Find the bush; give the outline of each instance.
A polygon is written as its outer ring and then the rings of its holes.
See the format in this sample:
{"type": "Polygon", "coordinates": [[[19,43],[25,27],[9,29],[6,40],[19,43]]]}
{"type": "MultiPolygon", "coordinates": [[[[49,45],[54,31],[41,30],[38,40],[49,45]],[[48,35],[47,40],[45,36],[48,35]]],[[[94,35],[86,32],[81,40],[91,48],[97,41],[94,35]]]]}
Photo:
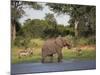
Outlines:
{"type": "Polygon", "coordinates": [[[88,44],[96,44],[96,40],[95,36],[92,36],[88,38],[89,40],[88,39],[88,44]]]}
{"type": "Polygon", "coordinates": [[[38,38],[34,39],[36,38],[30,40],[32,41],[30,43],[33,47],[37,47],[38,48],[42,47],[44,40],[40,38],[38,38]],[[32,45],[32,44],[33,44],[34,45],[32,45]]]}
{"type": "Polygon", "coordinates": [[[77,45],[94,45],[96,41],[95,37],[91,37],[93,36],[89,37],[86,37],[88,38],[82,37],[78,39],[77,40],[77,45]]]}
{"type": "Polygon", "coordinates": [[[70,35],[66,36],[66,37],[69,43],[73,46],[74,46],[74,37],[71,35],[70,35]]]}
{"type": "Polygon", "coordinates": [[[22,41],[23,43],[22,38],[21,36],[17,36],[15,40],[13,42],[14,46],[21,47],[22,45],[22,41]]]}
{"type": "Polygon", "coordinates": [[[77,39],[77,45],[88,45],[88,39],[86,38],[82,38],[84,37],[77,39]]]}
{"type": "Polygon", "coordinates": [[[14,46],[27,48],[29,43],[30,43],[30,38],[26,38],[21,36],[17,36],[16,39],[15,38],[13,45],[14,43],[14,46]]]}
{"type": "Polygon", "coordinates": [[[66,36],[66,37],[71,44],[72,46],[83,45],[95,45],[96,41],[96,40],[95,36],[87,37],[78,37],[77,39],[73,36],[71,35],[70,35],[66,36]]]}

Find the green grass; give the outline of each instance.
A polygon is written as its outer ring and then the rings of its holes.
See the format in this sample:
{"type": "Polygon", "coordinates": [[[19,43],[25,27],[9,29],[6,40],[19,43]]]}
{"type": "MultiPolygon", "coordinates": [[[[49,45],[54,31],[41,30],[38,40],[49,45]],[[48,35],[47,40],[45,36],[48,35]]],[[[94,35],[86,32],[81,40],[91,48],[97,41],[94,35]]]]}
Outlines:
{"type": "Polygon", "coordinates": [[[10,61],[14,64],[17,63],[21,63],[34,62],[40,62],[41,60],[40,50],[39,49],[35,49],[34,52],[35,53],[31,56],[24,56],[20,58],[19,59],[17,54],[19,49],[20,50],[21,49],[16,48],[14,49],[12,49],[12,59],[11,57],[12,61],[10,61]]]}
{"type": "Polygon", "coordinates": [[[64,59],[67,60],[74,59],[85,60],[89,60],[96,59],[96,51],[94,50],[86,50],[82,51],[80,55],[77,55],[79,54],[70,50],[66,51],[64,51],[63,54],[64,59]]]}

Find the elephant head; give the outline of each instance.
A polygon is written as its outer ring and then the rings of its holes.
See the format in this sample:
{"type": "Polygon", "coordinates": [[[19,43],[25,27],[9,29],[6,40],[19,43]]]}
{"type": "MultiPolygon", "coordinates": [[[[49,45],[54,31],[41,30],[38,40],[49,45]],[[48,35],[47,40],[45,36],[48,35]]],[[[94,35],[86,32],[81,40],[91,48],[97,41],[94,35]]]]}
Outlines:
{"type": "Polygon", "coordinates": [[[71,46],[68,42],[68,40],[64,37],[59,36],[59,37],[56,38],[55,43],[60,46],[62,47],[66,47],[67,45],[68,50],[69,48],[70,50],[71,46]]]}

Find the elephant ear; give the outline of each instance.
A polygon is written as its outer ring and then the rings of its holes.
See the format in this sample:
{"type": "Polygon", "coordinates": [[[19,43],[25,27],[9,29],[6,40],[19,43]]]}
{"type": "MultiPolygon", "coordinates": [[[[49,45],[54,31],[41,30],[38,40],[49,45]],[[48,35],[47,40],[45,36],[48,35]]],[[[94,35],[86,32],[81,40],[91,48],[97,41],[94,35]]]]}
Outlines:
{"type": "Polygon", "coordinates": [[[63,44],[62,37],[57,37],[55,40],[55,44],[60,47],[63,47],[63,44]]]}

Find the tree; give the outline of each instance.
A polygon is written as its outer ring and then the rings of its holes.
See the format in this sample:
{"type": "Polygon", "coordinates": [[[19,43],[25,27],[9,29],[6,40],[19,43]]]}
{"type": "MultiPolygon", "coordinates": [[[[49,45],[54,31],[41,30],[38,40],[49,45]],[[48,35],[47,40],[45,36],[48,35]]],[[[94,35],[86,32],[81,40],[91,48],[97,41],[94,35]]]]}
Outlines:
{"type": "Polygon", "coordinates": [[[49,24],[55,25],[54,26],[55,31],[57,27],[57,25],[56,27],[57,23],[56,20],[54,16],[54,14],[48,13],[47,13],[45,17],[45,20],[47,20],[49,24]]]}
{"type": "Polygon", "coordinates": [[[47,13],[45,17],[45,20],[49,23],[47,24],[52,25],[53,28],[51,29],[47,29],[47,32],[52,32],[52,35],[50,36],[56,36],[57,32],[58,32],[56,18],[55,20],[54,14],[48,13],[47,13]]]}
{"type": "Polygon", "coordinates": [[[70,21],[74,21],[74,24],[73,25],[76,25],[74,26],[75,27],[75,35],[76,37],[80,35],[82,36],[83,35],[81,32],[85,33],[87,35],[90,34],[93,31],[94,31],[96,25],[95,23],[96,21],[95,21],[95,11],[96,9],[95,9],[95,6],[83,6],[83,5],[77,5],[78,6],[74,5],[74,6],[72,6],[73,9],[72,10],[71,14],[70,14],[71,18],[70,21]],[[86,33],[87,32],[89,31],[90,33],[86,33]],[[92,26],[94,26],[92,27],[92,26]],[[94,28],[93,27],[94,27],[94,28]],[[82,35],[81,34],[82,34],[82,35]]]}
{"type": "Polygon", "coordinates": [[[30,20],[26,20],[22,28],[23,33],[24,34],[20,36],[23,36],[25,38],[33,38],[44,37],[44,30],[48,27],[48,23],[44,20],[34,19],[30,20]]]}
{"type": "Polygon", "coordinates": [[[86,31],[85,26],[87,29],[88,30],[90,28],[93,30],[91,31],[95,30],[95,13],[96,7],[94,6],[88,6],[84,5],[86,6],[81,5],[77,5],[65,4],[53,4],[47,3],[46,6],[47,4],[50,8],[50,10],[54,11],[54,12],[59,14],[57,15],[61,14],[65,14],[70,15],[71,18],[69,22],[74,28],[75,30],[75,35],[76,37],[80,35],[79,34],[80,31],[85,29],[86,31]]]}
{"type": "Polygon", "coordinates": [[[29,8],[40,9],[38,10],[42,9],[42,6],[38,4],[35,2],[31,2],[21,1],[11,0],[11,17],[12,23],[11,21],[12,25],[11,23],[12,35],[12,40],[15,40],[16,36],[16,30],[17,24],[15,23],[18,23],[18,19],[22,17],[25,13],[24,8],[28,8],[27,7],[29,8]]]}

